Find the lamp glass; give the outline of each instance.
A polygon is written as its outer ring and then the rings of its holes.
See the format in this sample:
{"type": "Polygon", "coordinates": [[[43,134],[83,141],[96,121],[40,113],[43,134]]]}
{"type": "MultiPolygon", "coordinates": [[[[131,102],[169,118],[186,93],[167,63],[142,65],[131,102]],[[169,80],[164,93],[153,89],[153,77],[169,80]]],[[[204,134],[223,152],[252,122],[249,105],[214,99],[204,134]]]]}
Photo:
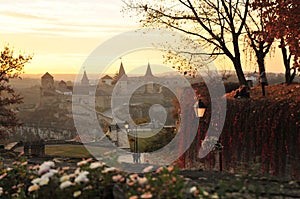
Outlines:
{"type": "Polygon", "coordinates": [[[202,117],[204,116],[206,109],[207,108],[197,108],[197,117],[203,118],[202,117]]]}
{"type": "Polygon", "coordinates": [[[197,117],[202,118],[204,115],[207,108],[204,103],[200,100],[198,100],[194,105],[194,110],[197,117]]]}
{"type": "Polygon", "coordinates": [[[127,131],[129,128],[129,123],[126,121],[125,120],[124,126],[127,131]]]}

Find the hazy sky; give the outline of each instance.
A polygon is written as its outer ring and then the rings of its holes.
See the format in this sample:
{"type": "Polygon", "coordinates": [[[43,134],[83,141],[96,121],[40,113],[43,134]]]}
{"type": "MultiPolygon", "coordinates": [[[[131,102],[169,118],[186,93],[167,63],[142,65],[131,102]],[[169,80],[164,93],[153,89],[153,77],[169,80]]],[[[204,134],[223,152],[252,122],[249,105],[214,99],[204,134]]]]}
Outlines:
{"type": "MultiPolygon", "coordinates": [[[[90,0],[86,1],[80,0],[20,0],[16,1],[6,0],[0,0],[0,21],[1,46],[8,44],[18,52],[25,52],[29,54],[35,54],[31,64],[26,65],[25,73],[43,73],[47,72],[54,73],[77,73],[87,56],[102,42],[109,38],[122,32],[136,29],[138,25],[137,21],[121,13],[122,7],[122,0],[90,0]]],[[[284,72],[283,67],[279,64],[278,59],[272,59],[275,60],[267,64],[273,66],[269,68],[269,71],[284,72]]],[[[149,55],[144,57],[139,57],[141,62],[144,58],[145,65],[149,61],[153,61],[149,55]]],[[[131,64],[124,57],[123,60],[126,70],[126,65],[131,64]]],[[[248,70],[253,70],[254,67],[249,67],[248,70]]]]}

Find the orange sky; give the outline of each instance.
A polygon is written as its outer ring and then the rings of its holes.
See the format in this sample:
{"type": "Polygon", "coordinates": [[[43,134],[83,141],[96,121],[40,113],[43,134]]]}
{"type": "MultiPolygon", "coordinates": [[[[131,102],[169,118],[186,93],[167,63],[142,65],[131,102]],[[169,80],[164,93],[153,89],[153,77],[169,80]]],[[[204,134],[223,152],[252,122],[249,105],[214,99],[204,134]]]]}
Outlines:
{"type": "MultiPolygon", "coordinates": [[[[138,28],[137,22],[121,13],[122,5],[122,0],[93,0],[89,1],[75,0],[55,0],[21,1],[1,0],[0,17],[1,24],[0,28],[1,46],[8,44],[18,52],[23,52],[34,55],[33,60],[25,68],[25,73],[32,74],[41,74],[47,71],[51,73],[77,73],[88,55],[102,42],[111,37],[120,33],[138,28]]],[[[144,55],[139,53],[135,62],[139,65],[147,64],[148,61],[161,64],[162,60],[158,53],[153,53],[149,52],[144,55]]],[[[267,70],[274,72],[284,72],[280,55],[278,55],[267,62],[267,70]]],[[[123,58],[125,68],[132,64],[133,55],[128,57],[123,58]]],[[[224,61],[221,59],[214,64],[224,69],[224,61]]],[[[252,71],[256,69],[248,64],[244,69],[252,71]]],[[[227,67],[232,63],[225,62],[227,67]]],[[[120,63],[117,60],[116,66],[120,63]]]]}

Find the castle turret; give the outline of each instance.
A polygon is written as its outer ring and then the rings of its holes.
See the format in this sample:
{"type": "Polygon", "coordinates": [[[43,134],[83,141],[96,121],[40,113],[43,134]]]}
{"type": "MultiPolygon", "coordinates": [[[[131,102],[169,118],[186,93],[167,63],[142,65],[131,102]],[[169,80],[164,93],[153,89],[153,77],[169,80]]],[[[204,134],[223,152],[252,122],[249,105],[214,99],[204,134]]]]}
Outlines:
{"type": "Polygon", "coordinates": [[[150,68],[150,64],[148,61],[147,71],[146,69],[145,77],[154,77],[152,73],[151,66],[150,68]]]}
{"type": "Polygon", "coordinates": [[[41,96],[53,95],[54,93],[55,88],[54,87],[54,77],[47,72],[41,77],[41,96]]]}
{"type": "Polygon", "coordinates": [[[81,85],[89,85],[89,80],[87,76],[87,75],[85,70],[83,76],[81,80],[81,85]]]}
{"type": "Polygon", "coordinates": [[[122,62],[121,62],[118,74],[118,80],[122,78],[126,78],[127,76],[124,69],[123,64],[122,62]]]}
{"type": "Polygon", "coordinates": [[[121,62],[118,75],[116,80],[117,80],[116,84],[118,85],[117,89],[119,94],[123,93],[126,93],[127,91],[127,77],[128,77],[125,72],[123,65],[123,63],[121,62]]]}
{"type": "Polygon", "coordinates": [[[154,75],[152,73],[151,66],[150,68],[150,64],[148,61],[148,64],[146,72],[144,76],[144,78],[147,83],[145,86],[145,93],[154,93],[154,85],[153,81],[154,75]]]}
{"type": "Polygon", "coordinates": [[[86,72],[85,70],[81,80],[81,84],[79,85],[78,86],[78,91],[77,89],[78,94],[85,95],[89,95],[89,88],[90,90],[89,80],[87,76],[86,72]]]}

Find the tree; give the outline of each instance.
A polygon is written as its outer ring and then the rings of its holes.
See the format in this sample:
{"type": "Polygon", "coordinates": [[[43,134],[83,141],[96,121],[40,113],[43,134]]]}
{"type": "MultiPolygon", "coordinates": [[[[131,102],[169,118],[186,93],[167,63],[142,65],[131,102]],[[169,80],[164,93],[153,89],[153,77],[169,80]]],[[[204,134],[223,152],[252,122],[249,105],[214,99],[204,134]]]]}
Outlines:
{"type": "Polygon", "coordinates": [[[250,49],[255,52],[253,53],[255,54],[258,67],[260,76],[260,78],[265,80],[265,84],[267,85],[268,83],[266,75],[265,64],[265,58],[266,56],[269,52],[271,48],[273,41],[268,42],[264,40],[264,34],[266,33],[265,26],[266,21],[269,19],[268,16],[263,16],[263,11],[261,6],[260,9],[250,10],[249,9],[248,16],[248,20],[249,19],[245,25],[245,29],[247,34],[246,40],[250,46],[250,49]]]}
{"type": "Polygon", "coordinates": [[[19,78],[19,75],[23,72],[25,64],[29,62],[32,58],[32,56],[27,56],[21,55],[15,56],[13,50],[6,46],[5,46],[3,51],[0,52],[0,135],[2,139],[6,134],[7,130],[12,130],[12,128],[20,124],[16,116],[16,114],[13,108],[13,105],[22,103],[22,97],[18,94],[16,94],[14,89],[9,84],[10,79],[19,78]]]}
{"type": "Polygon", "coordinates": [[[263,35],[265,41],[270,43],[277,39],[280,43],[279,48],[281,48],[285,69],[285,75],[286,83],[291,84],[296,74],[297,69],[300,70],[300,40],[299,42],[300,34],[300,20],[299,16],[300,10],[300,4],[299,0],[254,0],[252,5],[254,9],[262,10],[262,16],[267,19],[264,25],[266,30],[263,35]],[[293,66],[290,63],[293,56],[293,66]]]}
{"type": "Polygon", "coordinates": [[[195,37],[205,46],[207,46],[206,50],[209,50],[209,55],[225,55],[232,61],[240,84],[243,85],[247,84],[242,67],[240,49],[240,37],[245,26],[249,5],[249,0],[236,0],[232,1],[224,0],[201,0],[199,1],[183,0],[174,1],[158,0],[145,3],[145,1],[134,0],[132,1],[125,2],[127,8],[136,12],[137,15],[142,18],[141,21],[142,25],[146,27],[153,26],[165,27],[182,32],[190,36],[195,37]]]}

